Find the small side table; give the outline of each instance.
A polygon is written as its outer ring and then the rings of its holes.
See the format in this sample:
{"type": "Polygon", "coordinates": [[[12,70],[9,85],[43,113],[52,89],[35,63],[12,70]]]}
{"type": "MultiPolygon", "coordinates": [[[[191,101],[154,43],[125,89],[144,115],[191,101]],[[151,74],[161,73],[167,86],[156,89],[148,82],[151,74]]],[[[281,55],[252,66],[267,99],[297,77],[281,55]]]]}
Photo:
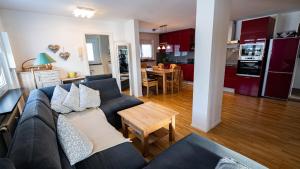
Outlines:
{"type": "MultiPolygon", "coordinates": [[[[0,134],[1,140],[5,143],[0,145],[3,147],[1,148],[7,150],[8,147],[14,134],[14,132],[21,114],[22,113],[25,102],[22,94],[22,90],[20,89],[13,89],[6,92],[0,99],[0,134]]],[[[2,155],[4,154],[0,154],[0,156],[2,155]]]]}
{"type": "Polygon", "coordinates": [[[65,78],[61,79],[62,84],[73,83],[80,82],[86,78],[83,76],[78,76],[80,77],[70,78],[65,78]]]}
{"type": "Polygon", "coordinates": [[[175,116],[179,113],[168,108],[152,102],[148,102],[119,112],[117,113],[121,116],[122,122],[123,133],[124,137],[128,138],[129,131],[137,137],[142,143],[142,152],[144,156],[147,156],[149,151],[148,145],[154,142],[158,139],[166,135],[169,135],[169,142],[172,143],[175,139],[175,116]],[[168,126],[169,130],[165,129],[164,126],[168,126]]]}

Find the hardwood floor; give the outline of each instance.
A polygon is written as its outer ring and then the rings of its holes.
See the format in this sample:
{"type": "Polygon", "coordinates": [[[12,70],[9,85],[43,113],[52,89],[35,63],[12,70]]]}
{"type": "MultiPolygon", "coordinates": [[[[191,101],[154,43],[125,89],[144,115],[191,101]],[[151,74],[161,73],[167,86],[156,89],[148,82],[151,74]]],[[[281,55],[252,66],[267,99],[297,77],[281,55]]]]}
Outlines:
{"type": "MultiPolygon", "coordinates": [[[[192,103],[192,85],[185,84],[180,93],[164,95],[150,95],[150,97],[141,97],[145,102],[150,101],[155,102],[176,110],[180,113],[176,118],[176,141],[193,132],[213,140],[252,159],[261,163],[270,168],[300,168],[300,103],[298,102],[273,100],[264,98],[257,98],[231,94],[232,93],[224,93],[222,113],[222,122],[216,127],[207,133],[205,133],[191,127],[192,103]]],[[[165,137],[150,146],[150,152],[153,156],[147,157],[151,159],[169,146],[168,137],[165,137]]]]}

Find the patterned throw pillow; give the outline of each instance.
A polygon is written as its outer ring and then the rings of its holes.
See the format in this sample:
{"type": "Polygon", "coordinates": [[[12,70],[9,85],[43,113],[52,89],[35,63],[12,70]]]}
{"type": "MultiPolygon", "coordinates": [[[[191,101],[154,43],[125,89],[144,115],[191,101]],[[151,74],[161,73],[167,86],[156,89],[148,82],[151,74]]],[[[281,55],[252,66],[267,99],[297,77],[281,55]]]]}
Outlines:
{"type": "Polygon", "coordinates": [[[68,92],[64,89],[61,87],[57,85],[54,90],[53,95],[51,101],[51,109],[55,110],[56,112],[63,113],[68,113],[72,111],[72,110],[62,104],[63,103],[65,99],[68,94],[68,92]]]}
{"type": "Polygon", "coordinates": [[[76,85],[72,83],[71,88],[63,103],[63,105],[75,111],[82,111],[86,109],[84,107],[80,107],[80,96],[79,89],[76,85]]]}
{"type": "Polygon", "coordinates": [[[91,141],[87,138],[87,136],[82,133],[78,130],[68,121],[64,115],[59,115],[57,122],[57,131],[58,139],[60,143],[62,148],[66,155],[71,165],[73,165],[87,158],[91,155],[93,149],[93,145],[91,141]]]}
{"type": "Polygon", "coordinates": [[[79,86],[80,96],[80,107],[83,108],[94,108],[99,107],[101,103],[99,91],[97,90],[95,90],[80,84],[79,86]]]}

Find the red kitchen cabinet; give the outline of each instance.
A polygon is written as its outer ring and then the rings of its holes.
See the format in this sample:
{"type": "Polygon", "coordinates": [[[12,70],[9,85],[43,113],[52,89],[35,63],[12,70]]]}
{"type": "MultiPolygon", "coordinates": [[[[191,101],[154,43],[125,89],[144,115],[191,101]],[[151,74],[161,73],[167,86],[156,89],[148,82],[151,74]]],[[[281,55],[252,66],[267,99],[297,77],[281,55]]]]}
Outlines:
{"type": "Polygon", "coordinates": [[[284,99],[288,99],[290,87],[291,85],[293,75],[291,72],[290,74],[284,73],[273,72],[269,72],[268,74],[267,83],[272,85],[272,87],[266,87],[265,96],[276,98],[284,99]],[[282,83],[283,82],[285,83],[282,83]]]}
{"type": "Polygon", "coordinates": [[[264,40],[269,39],[273,36],[275,23],[275,19],[271,17],[265,17],[261,18],[243,21],[242,24],[241,32],[240,41],[241,44],[254,42],[264,40]]]}
{"type": "Polygon", "coordinates": [[[235,86],[235,93],[243,95],[254,96],[256,97],[259,96],[260,82],[261,78],[259,77],[255,77],[241,76],[237,76],[237,82],[235,86]]]}
{"type": "Polygon", "coordinates": [[[192,29],[188,29],[177,31],[160,34],[159,38],[160,43],[166,43],[171,46],[174,47],[174,45],[180,45],[180,51],[192,51],[194,48],[194,42],[195,30],[191,28],[192,29]]]}
{"type": "Polygon", "coordinates": [[[179,66],[180,66],[183,73],[183,79],[187,81],[193,81],[194,79],[194,64],[179,64],[179,66]]]}
{"type": "Polygon", "coordinates": [[[225,71],[224,83],[224,87],[236,89],[235,88],[238,81],[237,80],[237,74],[236,76],[237,68],[234,66],[226,66],[225,71]]]}

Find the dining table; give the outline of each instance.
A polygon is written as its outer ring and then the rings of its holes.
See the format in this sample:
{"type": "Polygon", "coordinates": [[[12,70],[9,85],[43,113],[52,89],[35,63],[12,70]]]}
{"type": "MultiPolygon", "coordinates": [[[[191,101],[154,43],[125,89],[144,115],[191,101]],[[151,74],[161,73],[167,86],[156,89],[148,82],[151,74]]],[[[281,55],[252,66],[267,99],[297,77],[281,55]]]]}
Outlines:
{"type": "Polygon", "coordinates": [[[171,69],[159,69],[147,68],[146,70],[148,74],[152,74],[154,75],[161,76],[163,80],[163,94],[166,94],[167,92],[166,79],[167,81],[167,75],[173,72],[173,70],[171,69]]]}

